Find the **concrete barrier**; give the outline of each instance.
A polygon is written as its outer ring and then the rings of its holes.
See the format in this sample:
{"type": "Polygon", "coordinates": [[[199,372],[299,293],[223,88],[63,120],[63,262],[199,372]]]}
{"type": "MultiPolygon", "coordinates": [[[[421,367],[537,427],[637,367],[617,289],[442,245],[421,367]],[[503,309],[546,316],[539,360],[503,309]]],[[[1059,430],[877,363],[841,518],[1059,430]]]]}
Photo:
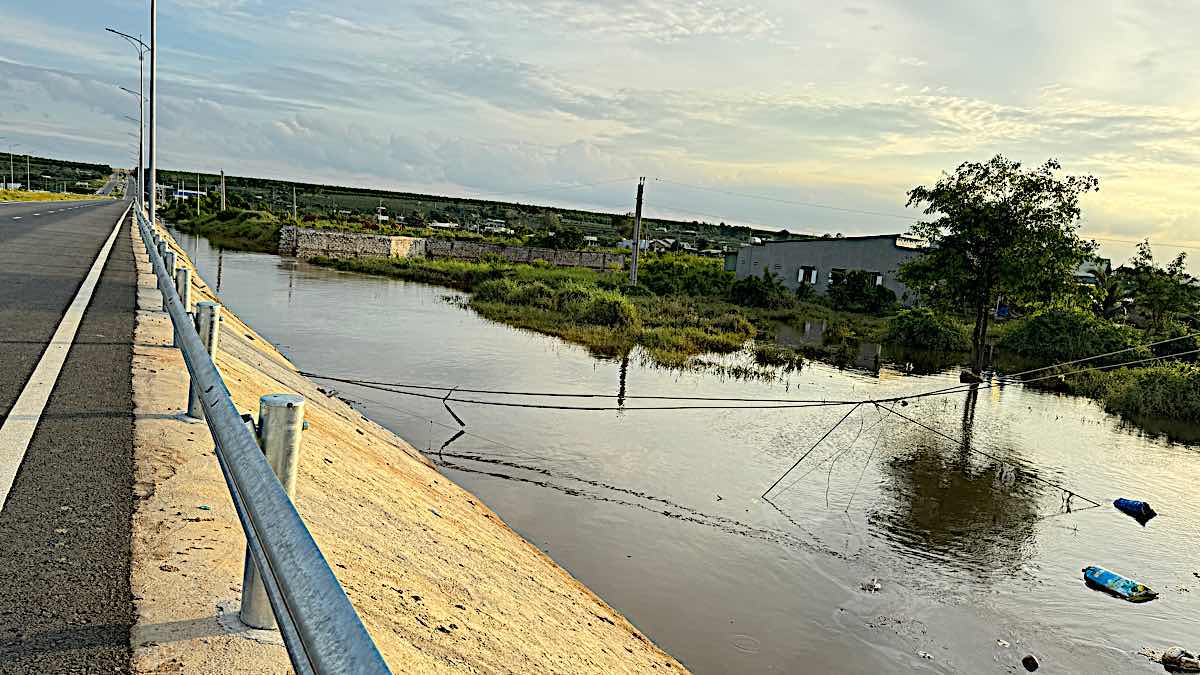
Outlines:
{"type": "Polygon", "coordinates": [[[588,251],[559,250],[544,248],[513,246],[483,242],[420,238],[286,226],[281,230],[279,254],[303,258],[319,256],[341,259],[377,257],[386,258],[423,257],[434,259],[445,258],[477,261],[487,256],[494,256],[516,263],[531,263],[540,259],[552,265],[567,267],[583,267],[600,270],[609,269],[624,269],[627,257],[623,254],[588,251]]]}

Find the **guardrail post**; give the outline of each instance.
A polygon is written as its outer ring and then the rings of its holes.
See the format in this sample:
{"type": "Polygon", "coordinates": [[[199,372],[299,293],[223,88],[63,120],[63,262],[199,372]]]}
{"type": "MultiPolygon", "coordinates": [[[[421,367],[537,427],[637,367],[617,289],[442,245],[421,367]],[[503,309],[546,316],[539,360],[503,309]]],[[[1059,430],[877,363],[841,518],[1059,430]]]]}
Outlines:
{"type": "MultiPolygon", "coordinates": [[[[195,323],[197,332],[206,350],[215,364],[218,348],[220,320],[220,305],[215,302],[198,302],[196,306],[195,323]]],[[[188,416],[197,419],[203,419],[202,405],[200,399],[200,390],[193,382],[189,389],[188,416]]]]}
{"type": "MultiPolygon", "coordinates": [[[[167,251],[163,256],[164,264],[168,278],[173,278],[175,273],[175,255],[173,251],[167,251]]],[[[168,307],[167,299],[169,296],[166,289],[160,287],[160,290],[163,294],[163,310],[166,311],[168,307]]]]}
{"type": "MultiPolygon", "coordinates": [[[[190,287],[190,269],[185,266],[180,266],[175,271],[174,278],[176,290],[181,300],[185,312],[191,315],[190,287]]],[[[179,334],[178,329],[173,332],[173,346],[180,347],[179,334]]]]}
{"type": "MultiPolygon", "coordinates": [[[[292,394],[270,394],[260,397],[258,440],[269,464],[290,498],[294,498],[304,414],[304,396],[292,394]]],[[[254,628],[271,629],[276,628],[276,621],[256,565],[247,549],[244,569],[242,599],[240,618],[243,623],[254,628]]]]}

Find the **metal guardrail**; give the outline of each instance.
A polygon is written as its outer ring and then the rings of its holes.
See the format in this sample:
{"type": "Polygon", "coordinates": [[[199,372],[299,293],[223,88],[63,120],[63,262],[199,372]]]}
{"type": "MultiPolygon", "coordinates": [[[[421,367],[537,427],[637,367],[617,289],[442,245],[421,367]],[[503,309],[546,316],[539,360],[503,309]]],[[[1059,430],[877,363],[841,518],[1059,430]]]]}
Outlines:
{"type": "Polygon", "coordinates": [[[300,674],[367,673],[390,673],[389,669],[260,448],[252,432],[247,428],[174,286],[172,275],[153,243],[155,232],[140,209],[134,209],[141,237],[154,268],[184,361],[199,396],[205,419],[215,440],[216,454],[246,538],[250,555],[257,567],[294,669],[300,674]]]}

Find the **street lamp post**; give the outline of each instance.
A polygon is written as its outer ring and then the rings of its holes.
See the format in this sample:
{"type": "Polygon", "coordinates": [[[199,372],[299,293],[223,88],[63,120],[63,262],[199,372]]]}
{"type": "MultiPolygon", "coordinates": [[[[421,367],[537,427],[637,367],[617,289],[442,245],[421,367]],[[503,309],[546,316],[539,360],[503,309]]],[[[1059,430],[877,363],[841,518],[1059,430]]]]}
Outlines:
{"type": "MultiPolygon", "coordinates": [[[[132,36],[110,28],[105,29],[125,39],[138,50],[139,62],[139,91],[135,94],[131,90],[120,87],[125,91],[138,97],[139,107],[139,117],[138,121],[139,129],[138,167],[139,185],[139,192],[140,204],[144,209],[145,203],[145,195],[146,185],[144,173],[143,148],[144,142],[143,138],[144,130],[143,114],[145,105],[144,87],[143,80],[144,69],[143,65],[145,54],[151,50],[141,39],[132,36]]],[[[152,95],[153,93],[153,72],[152,74],[152,95]]],[[[151,60],[153,65],[153,54],[151,54],[151,60]]],[[[151,137],[153,142],[153,131],[151,137]]],[[[151,120],[153,124],[153,114],[151,120]]]]}
{"type": "Polygon", "coordinates": [[[10,173],[9,178],[9,186],[15,183],[15,176],[13,160],[13,151],[15,147],[20,147],[20,144],[16,144],[10,143],[9,146],[10,173]]]}

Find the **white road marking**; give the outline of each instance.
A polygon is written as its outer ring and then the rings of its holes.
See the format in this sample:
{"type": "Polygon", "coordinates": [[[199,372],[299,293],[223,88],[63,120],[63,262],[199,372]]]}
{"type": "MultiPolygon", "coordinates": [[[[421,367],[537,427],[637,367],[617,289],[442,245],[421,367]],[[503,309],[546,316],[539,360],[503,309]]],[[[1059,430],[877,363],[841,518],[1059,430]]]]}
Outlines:
{"type": "Polygon", "coordinates": [[[117,222],[68,308],[33,372],[0,428],[0,511],[6,502],[21,463],[63,366],[121,226],[129,212],[128,208],[117,222]]]}
{"type": "Polygon", "coordinates": [[[19,216],[16,216],[11,219],[15,220],[19,220],[23,217],[19,216]]]}
{"type": "Polygon", "coordinates": [[[40,216],[41,214],[40,212],[38,213],[31,214],[34,216],[40,216]]]}

